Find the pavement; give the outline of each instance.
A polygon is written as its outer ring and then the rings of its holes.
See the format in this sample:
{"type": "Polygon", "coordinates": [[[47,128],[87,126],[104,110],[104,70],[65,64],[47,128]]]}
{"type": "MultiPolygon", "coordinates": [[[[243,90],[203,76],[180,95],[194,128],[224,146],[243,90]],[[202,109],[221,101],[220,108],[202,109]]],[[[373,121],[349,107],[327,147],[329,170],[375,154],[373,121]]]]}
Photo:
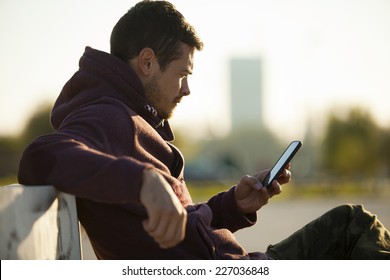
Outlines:
{"type": "Polygon", "coordinates": [[[265,252],[268,245],[278,243],[292,234],[314,219],[320,216],[329,210],[337,206],[348,203],[351,204],[362,204],[365,209],[378,216],[379,220],[390,230],[390,198],[384,199],[362,198],[358,198],[332,198],[300,199],[295,199],[270,202],[270,203],[262,208],[258,213],[258,222],[252,227],[241,230],[235,233],[235,237],[244,248],[248,251],[260,251],[265,252]]]}
{"type": "MultiPolygon", "coordinates": [[[[376,198],[370,197],[363,197],[333,198],[329,197],[327,198],[295,199],[288,199],[271,201],[258,212],[258,223],[252,227],[241,230],[234,234],[240,244],[248,251],[265,251],[268,245],[277,243],[290,235],[300,228],[329,210],[337,206],[348,203],[357,204],[362,204],[369,211],[377,215],[380,221],[390,230],[390,197],[380,197],[376,198]]],[[[92,260],[96,258],[85,234],[82,234],[83,252],[83,259],[92,260]]]]}

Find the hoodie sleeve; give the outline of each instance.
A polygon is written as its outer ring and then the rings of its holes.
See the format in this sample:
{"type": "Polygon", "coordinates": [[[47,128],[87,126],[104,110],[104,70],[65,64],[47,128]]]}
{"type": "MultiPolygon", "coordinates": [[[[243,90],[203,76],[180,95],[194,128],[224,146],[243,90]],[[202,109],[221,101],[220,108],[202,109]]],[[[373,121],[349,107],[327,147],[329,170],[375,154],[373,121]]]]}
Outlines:
{"type": "Polygon", "coordinates": [[[53,185],[59,190],[79,197],[107,203],[116,203],[139,202],[139,196],[142,180],[142,173],[145,168],[153,166],[128,156],[115,155],[113,151],[125,141],[131,150],[132,132],[132,125],[128,116],[126,122],[122,121],[124,112],[120,108],[108,105],[100,105],[96,106],[87,106],[72,113],[65,119],[57,132],[39,137],[27,147],[21,158],[18,177],[21,184],[30,185],[44,184],[53,185]],[[117,126],[121,126],[121,136],[116,135],[117,126]],[[108,152],[100,147],[106,146],[112,151],[108,152]],[[115,140],[120,137],[121,141],[115,140]]]}
{"type": "Polygon", "coordinates": [[[234,196],[234,187],[225,192],[221,192],[210,199],[207,203],[212,210],[213,214],[212,226],[216,228],[226,228],[233,232],[243,228],[251,226],[255,224],[257,220],[257,214],[255,213],[245,215],[238,210],[234,196]]]}

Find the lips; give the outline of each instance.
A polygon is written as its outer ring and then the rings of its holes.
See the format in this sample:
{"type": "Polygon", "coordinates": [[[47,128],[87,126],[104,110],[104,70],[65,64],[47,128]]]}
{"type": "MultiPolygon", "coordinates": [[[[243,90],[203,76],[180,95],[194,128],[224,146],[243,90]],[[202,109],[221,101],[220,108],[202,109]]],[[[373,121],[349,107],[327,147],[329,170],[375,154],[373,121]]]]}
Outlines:
{"type": "Polygon", "coordinates": [[[182,98],[182,96],[178,97],[174,99],[174,103],[177,104],[181,102],[182,98]]]}

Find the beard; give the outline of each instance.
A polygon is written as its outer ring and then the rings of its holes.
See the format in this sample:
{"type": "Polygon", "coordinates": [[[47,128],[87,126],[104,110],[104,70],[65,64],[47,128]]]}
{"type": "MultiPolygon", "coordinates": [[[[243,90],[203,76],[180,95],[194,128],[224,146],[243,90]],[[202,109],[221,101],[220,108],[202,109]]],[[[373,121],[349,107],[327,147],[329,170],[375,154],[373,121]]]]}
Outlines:
{"type": "Polygon", "coordinates": [[[162,119],[168,119],[172,117],[173,113],[174,106],[170,109],[163,105],[166,104],[170,104],[169,100],[164,95],[160,88],[158,81],[158,79],[155,75],[151,80],[144,85],[145,96],[147,101],[150,105],[156,109],[158,116],[162,119]]]}

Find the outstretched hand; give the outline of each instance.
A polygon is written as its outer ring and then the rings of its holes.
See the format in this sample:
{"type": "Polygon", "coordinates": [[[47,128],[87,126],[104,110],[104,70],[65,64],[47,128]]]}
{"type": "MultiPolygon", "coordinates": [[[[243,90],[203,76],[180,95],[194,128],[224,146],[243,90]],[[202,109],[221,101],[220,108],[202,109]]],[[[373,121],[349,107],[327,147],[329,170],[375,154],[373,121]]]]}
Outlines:
{"type": "Polygon", "coordinates": [[[141,203],[143,204],[147,211],[149,218],[143,222],[143,226],[147,233],[158,243],[160,247],[165,249],[173,247],[179,243],[184,239],[187,219],[187,213],[185,209],[182,205],[169,184],[162,175],[152,169],[146,169],[143,174],[143,181],[140,196],[141,203]]]}
{"type": "Polygon", "coordinates": [[[263,206],[268,203],[270,198],[281,193],[282,189],[281,185],[287,183],[291,180],[290,163],[284,170],[278,179],[272,182],[272,186],[268,189],[261,184],[261,182],[268,174],[269,170],[265,170],[259,173],[252,176],[249,175],[243,176],[235,188],[235,197],[238,209],[243,213],[247,214],[256,212],[258,210],[263,206]]]}

